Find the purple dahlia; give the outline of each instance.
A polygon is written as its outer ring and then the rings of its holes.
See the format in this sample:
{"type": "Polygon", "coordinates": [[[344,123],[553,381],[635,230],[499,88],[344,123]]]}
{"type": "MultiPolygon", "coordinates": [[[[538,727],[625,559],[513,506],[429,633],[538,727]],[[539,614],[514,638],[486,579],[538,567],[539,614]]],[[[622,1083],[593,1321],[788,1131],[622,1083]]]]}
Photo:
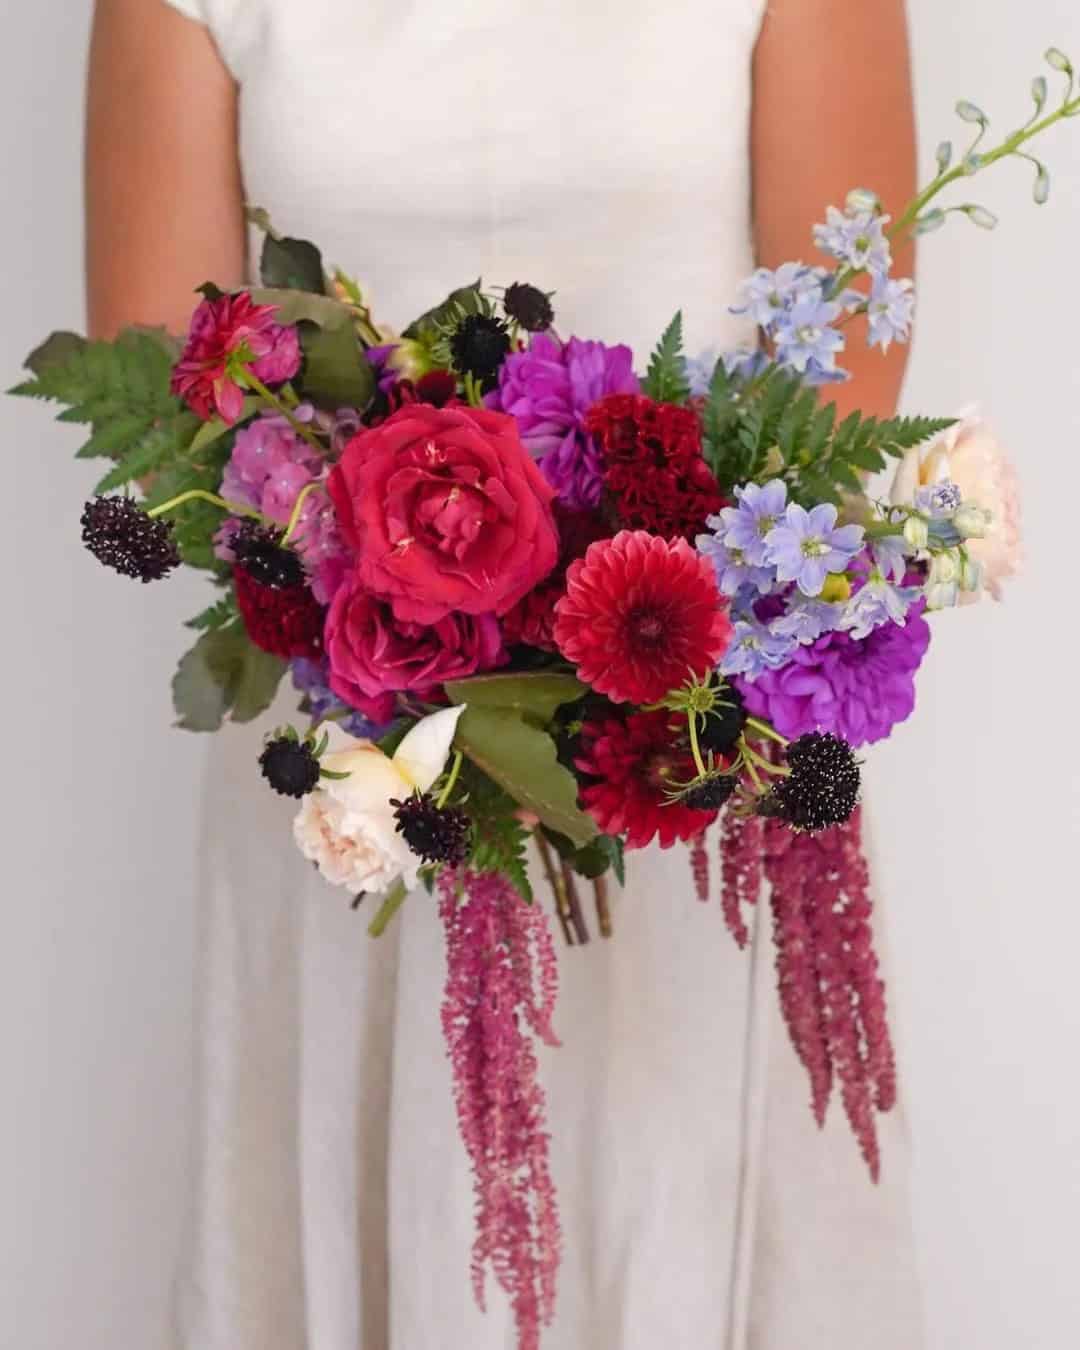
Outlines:
{"type": "Polygon", "coordinates": [[[624,345],[611,346],[572,337],[565,343],[547,333],[534,334],[527,349],[511,354],[500,367],[498,388],[487,397],[487,406],[514,416],[524,445],[538,461],[540,469],[566,505],[574,509],[594,509],[600,502],[602,483],[599,449],[584,427],[585,415],[591,406],[609,393],[639,393],[639,382],[633,371],[633,352],[624,345]]]}
{"type": "Polygon", "coordinates": [[[814,731],[833,733],[854,747],[886,738],[894,725],[910,716],[915,703],[914,678],[929,645],[930,630],[925,618],[912,610],[903,626],[888,621],[858,641],[845,632],[830,632],[811,645],[796,648],[783,668],[765,671],[754,680],[735,678],[748,713],[767,717],[780,733],[791,740],[814,731]]]}

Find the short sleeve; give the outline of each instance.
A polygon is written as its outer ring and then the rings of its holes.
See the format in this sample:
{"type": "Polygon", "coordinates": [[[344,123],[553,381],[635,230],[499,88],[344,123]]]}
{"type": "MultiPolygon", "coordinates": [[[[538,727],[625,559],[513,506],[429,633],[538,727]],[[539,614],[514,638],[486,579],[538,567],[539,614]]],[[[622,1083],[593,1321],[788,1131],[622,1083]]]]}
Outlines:
{"type": "Polygon", "coordinates": [[[254,0],[162,0],[165,4],[189,18],[206,26],[226,64],[234,76],[239,79],[242,54],[250,41],[259,15],[254,0]]]}

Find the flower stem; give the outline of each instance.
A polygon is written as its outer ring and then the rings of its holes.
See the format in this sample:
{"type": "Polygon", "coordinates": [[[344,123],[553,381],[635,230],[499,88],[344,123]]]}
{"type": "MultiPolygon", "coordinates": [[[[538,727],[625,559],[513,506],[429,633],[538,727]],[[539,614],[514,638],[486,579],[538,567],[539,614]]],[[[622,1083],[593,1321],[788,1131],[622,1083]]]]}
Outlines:
{"type": "Polygon", "coordinates": [[[695,764],[699,777],[703,778],[707,776],[708,771],[702,757],[698,737],[698,733],[696,725],[697,715],[694,711],[689,711],[687,715],[690,745],[695,764]]]}
{"type": "Polygon", "coordinates": [[[280,542],[283,547],[288,543],[299,524],[303,504],[310,493],[325,486],[321,480],[314,480],[304,486],[299,492],[286,528],[280,542]]]}
{"type": "Polygon", "coordinates": [[[556,866],[550,845],[540,829],[536,829],[534,835],[543,868],[554,898],[557,914],[567,946],[575,946],[576,940],[571,923],[569,900],[564,880],[561,873],[556,866]]]}
{"type": "Polygon", "coordinates": [[[317,450],[320,455],[325,454],[325,447],[313,431],[297,419],[292,410],[257,377],[250,368],[245,366],[241,373],[242,380],[265,402],[285,419],[296,434],[300,436],[317,450]]]}
{"type": "Polygon", "coordinates": [[[152,520],[192,500],[201,500],[217,506],[229,514],[250,517],[270,526],[274,524],[259,512],[249,506],[231,502],[215,494],[202,489],[191,489],[145,512],[152,520]]]}
{"type": "Polygon", "coordinates": [[[407,892],[403,881],[399,881],[387,895],[368,928],[369,935],[373,938],[381,937],[406,898],[407,892]]]}
{"type": "Polygon", "coordinates": [[[454,762],[446,782],[436,802],[436,807],[441,810],[445,807],[456,784],[459,776],[464,756],[460,750],[454,750],[454,762]]]}
{"type": "Polygon", "coordinates": [[[767,723],[755,717],[751,716],[746,719],[745,725],[763,736],[776,742],[785,748],[790,742],[767,723]]]}
{"type": "Polygon", "coordinates": [[[483,406],[483,398],[479,383],[471,372],[466,372],[463,378],[465,396],[470,407],[479,408],[483,406]]]}
{"type": "Polygon", "coordinates": [[[595,905],[599,930],[603,938],[610,938],[613,934],[613,928],[608,895],[608,885],[606,876],[601,876],[594,879],[595,905]]]}

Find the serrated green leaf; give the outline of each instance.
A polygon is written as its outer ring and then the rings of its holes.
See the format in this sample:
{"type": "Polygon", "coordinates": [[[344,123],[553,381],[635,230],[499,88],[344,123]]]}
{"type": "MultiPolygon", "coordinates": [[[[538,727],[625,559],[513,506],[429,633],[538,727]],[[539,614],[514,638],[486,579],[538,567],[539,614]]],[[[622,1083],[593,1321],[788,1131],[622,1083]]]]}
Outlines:
{"type": "Polygon", "coordinates": [[[194,731],[212,731],[219,729],[227,713],[236,722],[249,722],[271,705],[287,663],[253,646],[239,620],[204,633],[182,660],[173,681],[173,698],[180,728],[194,731]]]}
{"type": "Polygon", "coordinates": [[[276,237],[268,232],[264,239],[260,263],[260,277],[264,287],[292,289],[321,295],[325,293],[325,279],[321,251],[310,241],[287,237],[276,237]]]}
{"type": "Polygon", "coordinates": [[[235,431],[237,427],[256,414],[259,407],[259,399],[254,395],[244,397],[241,411],[234,424],[227,424],[221,419],[217,417],[212,418],[201,425],[191,443],[191,453],[196,456],[204,449],[212,445],[223,437],[235,431]]]}
{"type": "Polygon", "coordinates": [[[95,493],[105,493],[134,480],[145,477],[157,470],[168,457],[174,456],[187,445],[199,424],[198,419],[191,413],[183,413],[170,422],[153,428],[100,480],[94,489],[95,493]]]}
{"type": "Polygon", "coordinates": [[[642,383],[643,393],[656,401],[683,404],[688,399],[690,391],[683,348],[683,323],[681,311],[677,311],[662,335],[651,357],[646,375],[642,383]]]}
{"type": "Polygon", "coordinates": [[[487,675],[449,682],[444,687],[451,702],[470,706],[500,708],[518,712],[543,724],[550,721],[558,707],[581,698],[587,689],[576,677],[567,673],[533,672],[487,675]]]}
{"type": "Polygon", "coordinates": [[[76,458],[83,459],[107,457],[113,458],[124,452],[125,448],[138,442],[153,427],[153,419],[142,413],[132,413],[102,422],[76,453],[76,458]]]}
{"type": "Polygon", "coordinates": [[[479,313],[482,305],[482,279],[478,278],[474,283],[457,288],[448,295],[445,300],[432,308],[408,325],[401,335],[408,340],[427,340],[433,337],[455,311],[462,310],[466,313],[479,313]]]}
{"type": "Polygon", "coordinates": [[[577,807],[577,784],[572,774],[557,761],[555,743],[548,734],[523,719],[520,713],[494,707],[468,706],[458,722],[455,743],[471,761],[524,808],[535,813],[544,824],[566,835],[579,847],[597,835],[596,825],[577,807]]]}
{"type": "Polygon", "coordinates": [[[189,620],[185,621],[185,627],[198,631],[209,631],[222,627],[237,617],[237,612],[234,597],[231,594],[224,596],[189,620]]]}

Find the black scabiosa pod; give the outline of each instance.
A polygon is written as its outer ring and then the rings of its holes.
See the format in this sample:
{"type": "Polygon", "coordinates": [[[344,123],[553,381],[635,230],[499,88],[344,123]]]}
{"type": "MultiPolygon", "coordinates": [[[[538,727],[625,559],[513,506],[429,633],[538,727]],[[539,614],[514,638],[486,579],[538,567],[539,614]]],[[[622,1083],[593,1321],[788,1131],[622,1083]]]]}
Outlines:
{"type": "Polygon", "coordinates": [[[99,495],[86,503],[81,518],[82,542],[100,562],[123,575],[147,582],[163,578],[180,564],[181,559],[174,539],[172,522],[153,518],[130,497],[99,495]]]}
{"type": "Polygon", "coordinates": [[[761,813],[780,817],[797,829],[808,832],[818,831],[847,822],[858,804],[861,782],[859,764],[850,745],[840,738],[828,733],[811,733],[799,738],[788,747],[786,754],[791,773],[777,784],[762,802],[761,813]]]}
{"type": "Polygon", "coordinates": [[[549,328],[554,320],[554,312],[549,296],[538,288],[528,283],[513,282],[504,292],[503,307],[508,316],[528,332],[540,332],[549,328]]]}
{"type": "Polygon", "coordinates": [[[718,755],[725,754],[734,747],[745,725],[747,716],[740,693],[733,686],[725,684],[722,689],[718,690],[714,706],[699,722],[697,734],[699,743],[702,749],[718,755]]]}
{"type": "Polygon", "coordinates": [[[481,313],[465,315],[460,319],[449,338],[449,347],[454,369],[462,374],[469,374],[483,384],[493,383],[501,365],[511,349],[511,340],[506,323],[496,316],[481,313]]]}
{"type": "Polygon", "coordinates": [[[298,555],[291,549],[282,545],[282,534],[253,520],[246,520],[241,522],[229,539],[229,547],[237,561],[259,583],[277,589],[284,589],[303,584],[306,579],[302,563],[298,555]]]}
{"type": "Polygon", "coordinates": [[[321,770],[318,756],[310,738],[299,740],[295,734],[280,733],[267,741],[258,761],[264,777],[278,794],[300,799],[315,789],[319,782],[321,770]]]}
{"type": "Polygon", "coordinates": [[[706,778],[687,789],[679,799],[683,805],[697,810],[708,811],[718,810],[729,800],[736,788],[736,779],[734,775],[723,775],[719,774],[706,778]]]}
{"type": "Polygon", "coordinates": [[[462,865],[468,856],[471,825],[469,818],[461,808],[452,806],[439,807],[429,793],[416,792],[403,801],[391,799],[390,805],[395,808],[396,828],[412,851],[426,863],[444,863],[452,867],[462,865]]]}

